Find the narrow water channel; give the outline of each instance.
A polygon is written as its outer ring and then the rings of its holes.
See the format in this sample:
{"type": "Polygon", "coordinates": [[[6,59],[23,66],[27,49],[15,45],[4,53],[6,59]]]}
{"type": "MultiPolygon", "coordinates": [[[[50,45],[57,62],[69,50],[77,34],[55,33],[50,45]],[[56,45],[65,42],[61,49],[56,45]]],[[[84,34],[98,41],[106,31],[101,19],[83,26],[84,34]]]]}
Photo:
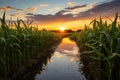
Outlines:
{"type": "Polygon", "coordinates": [[[64,38],[60,44],[55,51],[53,55],[46,66],[42,67],[44,68],[42,71],[42,72],[36,74],[35,76],[35,80],[86,80],[84,76],[80,70],[80,69],[82,66],[82,64],[80,64],[79,54],[81,53],[78,52],[78,48],[76,44],[68,38],[64,38]]]}

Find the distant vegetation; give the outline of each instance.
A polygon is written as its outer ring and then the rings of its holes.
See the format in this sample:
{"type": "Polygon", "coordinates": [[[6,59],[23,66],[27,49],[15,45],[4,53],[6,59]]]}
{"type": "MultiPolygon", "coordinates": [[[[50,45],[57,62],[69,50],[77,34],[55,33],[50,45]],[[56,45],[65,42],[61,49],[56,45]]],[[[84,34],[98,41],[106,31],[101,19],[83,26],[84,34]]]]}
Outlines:
{"type": "Polygon", "coordinates": [[[115,18],[109,25],[107,22],[108,21],[103,21],[101,17],[99,20],[94,20],[91,22],[92,28],[90,28],[87,26],[85,26],[84,30],[80,32],[76,32],[71,35],[70,38],[73,40],[75,40],[80,49],[82,61],[84,65],[84,71],[86,74],[86,78],[87,76],[88,80],[120,80],[120,25],[118,21],[119,21],[120,18],[117,14],[115,18]]]}
{"type": "MultiPolygon", "coordinates": [[[[40,56],[44,55],[43,51],[45,51],[49,48],[54,44],[60,40],[61,40],[61,36],[58,35],[52,32],[47,31],[43,30],[41,30],[41,31],[36,28],[34,28],[31,26],[31,22],[26,23],[22,20],[18,20],[15,22],[14,23],[14,27],[16,28],[12,28],[6,23],[5,16],[5,12],[2,19],[1,17],[0,19],[1,23],[0,28],[0,77],[5,77],[4,78],[4,80],[7,80],[7,76],[13,76],[14,72],[21,72],[21,70],[16,70],[24,64],[28,64],[26,62],[37,54],[40,54],[40,56]]],[[[3,78],[0,78],[1,79],[3,78]]]]}
{"type": "MultiPolygon", "coordinates": [[[[66,30],[64,30],[63,33],[69,33],[76,32],[70,29],[66,30]]],[[[59,30],[49,30],[52,32],[61,33],[61,31],[59,30]]]]}

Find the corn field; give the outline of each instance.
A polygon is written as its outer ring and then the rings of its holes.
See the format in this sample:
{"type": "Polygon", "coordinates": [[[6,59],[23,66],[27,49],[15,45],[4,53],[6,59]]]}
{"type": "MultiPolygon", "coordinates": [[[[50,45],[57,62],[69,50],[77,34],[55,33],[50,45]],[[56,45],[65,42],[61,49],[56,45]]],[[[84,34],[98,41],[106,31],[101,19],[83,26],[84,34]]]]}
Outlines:
{"type": "Polygon", "coordinates": [[[0,24],[0,76],[4,77],[5,80],[7,76],[8,75],[13,71],[14,71],[15,68],[21,66],[23,64],[33,56],[38,53],[41,54],[40,52],[41,52],[47,49],[48,48],[57,41],[60,40],[60,37],[59,37],[54,33],[48,31],[42,30],[41,31],[36,28],[32,27],[31,24],[32,22],[30,21],[26,23],[22,20],[19,19],[12,24],[14,24],[14,28],[10,27],[7,23],[5,19],[5,11],[2,18],[0,18],[1,23],[0,24]]]}
{"type": "Polygon", "coordinates": [[[86,71],[87,76],[86,76],[88,80],[120,80],[120,26],[119,22],[120,16],[119,18],[118,13],[112,22],[112,19],[110,23],[106,22],[108,21],[103,21],[101,17],[100,18],[99,20],[94,20],[89,24],[92,25],[92,28],[90,28],[87,26],[80,32],[73,33],[70,37],[71,39],[76,41],[77,44],[80,49],[82,61],[84,66],[83,68],[86,67],[87,69],[87,73],[86,71]]]}

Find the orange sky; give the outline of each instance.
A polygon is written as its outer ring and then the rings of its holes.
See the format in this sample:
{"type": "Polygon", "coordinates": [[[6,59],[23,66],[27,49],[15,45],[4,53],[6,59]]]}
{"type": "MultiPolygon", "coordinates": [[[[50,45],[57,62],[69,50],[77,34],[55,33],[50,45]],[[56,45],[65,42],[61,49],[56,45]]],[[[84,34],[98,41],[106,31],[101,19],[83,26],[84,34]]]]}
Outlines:
{"type": "MultiPolygon", "coordinates": [[[[65,29],[70,29],[74,30],[83,29],[85,24],[88,25],[89,25],[89,24],[91,20],[86,20],[80,21],[82,20],[75,20],[77,21],[64,22],[56,22],[47,24],[37,24],[38,25],[39,25],[39,29],[41,29],[45,28],[49,30],[54,29],[52,30],[56,30],[60,28],[61,27],[65,27],[65,29]]],[[[36,25],[36,24],[35,22],[35,27],[36,25]]],[[[33,22],[33,24],[34,24],[34,23],[33,22]]]]}
{"type": "MultiPolygon", "coordinates": [[[[25,20],[27,20],[28,19],[33,21],[33,25],[38,26],[40,30],[44,28],[49,30],[53,29],[55,30],[60,28],[58,27],[65,27],[66,29],[70,29],[75,30],[84,28],[84,24],[89,25],[89,24],[93,19],[98,18],[101,16],[103,18],[108,17],[110,18],[114,16],[117,12],[120,13],[120,0],[79,0],[59,0],[45,0],[41,1],[37,0],[11,0],[13,1],[5,0],[1,0],[0,3],[0,14],[3,14],[4,10],[6,10],[6,19],[10,19],[12,16],[12,20],[14,20],[14,21],[18,18],[25,20]]],[[[3,16],[1,15],[0,15],[1,18],[3,16]]]]}

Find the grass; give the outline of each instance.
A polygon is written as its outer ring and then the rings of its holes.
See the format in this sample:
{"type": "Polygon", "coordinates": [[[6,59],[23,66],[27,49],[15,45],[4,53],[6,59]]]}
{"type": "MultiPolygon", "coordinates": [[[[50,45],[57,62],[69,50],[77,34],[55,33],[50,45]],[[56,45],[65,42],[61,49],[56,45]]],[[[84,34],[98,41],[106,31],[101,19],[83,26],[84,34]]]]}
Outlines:
{"type": "Polygon", "coordinates": [[[16,28],[11,28],[7,23],[5,19],[5,11],[2,18],[0,18],[1,23],[0,28],[0,76],[4,76],[4,80],[6,80],[7,76],[13,72],[15,68],[23,65],[24,64],[32,57],[36,54],[38,54],[38,53],[42,55],[40,52],[42,52],[49,48],[51,46],[57,41],[61,39],[59,36],[54,33],[48,31],[42,30],[41,31],[36,28],[35,28],[32,26],[31,25],[32,22],[30,21],[29,20],[26,24],[24,20],[19,19],[15,22],[14,23],[14,27],[16,28]]]}
{"type": "Polygon", "coordinates": [[[79,47],[82,54],[81,56],[85,58],[81,59],[83,60],[83,62],[87,59],[89,60],[88,63],[83,63],[85,66],[89,66],[86,68],[89,68],[89,77],[88,75],[89,79],[91,74],[94,80],[120,80],[120,63],[119,65],[120,59],[120,26],[118,18],[119,18],[118,14],[117,14],[114,20],[109,24],[108,25],[107,21],[103,21],[101,17],[99,20],[94,20],[90,23],[92,26],[92,28],[89,28],[87,25],[83,30],[83,31],[75,33],[70,37],[71,39],[76,41],[76,42],[79,47]]]}

